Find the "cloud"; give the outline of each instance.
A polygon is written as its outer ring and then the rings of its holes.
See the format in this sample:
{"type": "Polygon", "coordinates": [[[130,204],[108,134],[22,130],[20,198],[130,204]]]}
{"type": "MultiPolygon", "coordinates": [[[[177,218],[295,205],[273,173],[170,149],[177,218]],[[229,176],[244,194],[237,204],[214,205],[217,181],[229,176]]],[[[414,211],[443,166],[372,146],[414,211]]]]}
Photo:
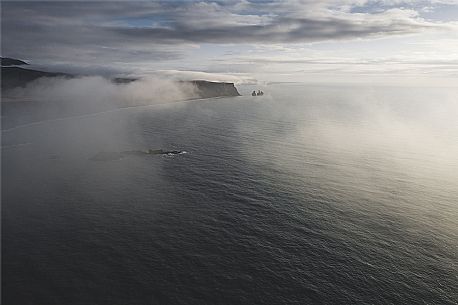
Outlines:
{"type": "Polygon", "coordinates": [[[292,43],[372,37],[377,37],[389,35],[409,34],[442,26],[418,19],[415,11],[398,9],[392,9],[376,14],[332,14],[316,18],[312,16],[294,17],[277,17],[265,24],[225,24],[224,20],[220,25],[215,23],[213,27],[205,28],[195,25],[191,22],[180,22],[172,28],[166,28],[144,27],[140,28],[114,27],[109,30],[125,39],[130,39],[143,42],[148,41],[155,41],[164,44],[174,44],[186,42],[213,43],[292,43]]]}
{"type": "Polygon", "coordinates": [[[147,74],[156,76],[161,79],[180,80],[205,80],[219,82],[231,82],[237,84],[253,84],[257,81],[245,73],[235,73],[231,74],[213,73],[198,71],[167,70],[158,70],[151,72],[147,74]]]}
{"type": "Polygon", "coordinates": [[[297,0],[283,1],[277,0],[173,1],[106,1],[2,2],[2,55],[28,60],[35,68],[87,75],[122,76],[139,76],[152,75],[169,78],[220,80],[243,84],[264,80],[276,80],[281,74],[294,80],[322,74],[328,78],[339,77],[349,79],[348,75],[398,75],[420,75],[456,77],[457,73],[455,45],[457,40],[458,22],[452,19],[453,8],[458,9],[458,1],[446,0],[297,0]],[[432,41],[427,46],[424,41],[432,41]]]}
{"type": "MultiPolygon", "coordinates": [[[[214,2],[175,1],[161,2],[113,2],[109,1],[93,2],[2,2],[2,31],[3,55],[43,61],[51,59],[55,62],[94,62],[171,61],[181,59],[198,44],[296,43],[378,37],[416,33],[445,27],[444,23],[436,23],[422,19],[414,9],[390,8],[385,9],[382,5],[394,5],[411,1],[364,1],[360,0],[334,1],[266,1],[261,2],[241,0],[242,1],[214,2]],[[352,8],[369,6],[377,5],[380,9],[373,12],[352,12],[352,8]]],[[[428,1],[429,7],[439,1],[428,1]]]]}

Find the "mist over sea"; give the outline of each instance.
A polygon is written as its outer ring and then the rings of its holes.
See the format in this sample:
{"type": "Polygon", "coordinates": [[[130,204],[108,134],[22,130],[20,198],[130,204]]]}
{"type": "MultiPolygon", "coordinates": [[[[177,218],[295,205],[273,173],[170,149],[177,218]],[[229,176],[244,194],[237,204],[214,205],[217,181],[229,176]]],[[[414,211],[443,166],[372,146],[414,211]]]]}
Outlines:
{"type": "Polygon", "coordinates": [[[98,113],[70,112],[58,117],[52,103],[2,104],[2,295],[4,305],[64,304],[68,305],[221,304],[458,304],[458,88],[340,86],[277,84],[263,87],[264,97],[250,97],[253,87],[241,87],[242,97],[208,99],[119,109],[99,109],[98,113]],[[179,155],[130,155],[116,160],[96,161],[91,159],[96,153],[148,149],[175,149],[187,152],[179,155]]]}

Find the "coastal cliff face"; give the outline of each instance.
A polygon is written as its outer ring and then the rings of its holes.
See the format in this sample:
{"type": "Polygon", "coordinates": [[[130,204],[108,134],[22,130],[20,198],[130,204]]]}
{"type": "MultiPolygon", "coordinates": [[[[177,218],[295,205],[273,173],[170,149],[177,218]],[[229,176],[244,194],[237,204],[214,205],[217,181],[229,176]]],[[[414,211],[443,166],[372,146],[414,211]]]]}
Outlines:
{"type": "Polygon", "coordinates": [[[196,89],[196,93],[199,98],[210,98],[214,97],[233,96],[240,96],[240,95],[235,86],[234,83],[217,82],[213,82],[201,80],[189,81],[196,89]]]}
{"type": "MultiPolygon", "coordinates": [[[[8,90],[18,87],[25,87],[28,83],[40,78],[45,77],[50,78],[54,77],[69,78],[77,77],[78,76],[65,73],[53,72],[48,72],[22,68],[17,65],[28,65],[25,62],[9,58],[2,58],[1,81],[1,89],[3,94],[8,90]]],[[[240,96],[240,95],[233,83],[219,82],[214,82],[202,80],[195,80],[191,81],[180,81],[180,83],[187,85],[191,84],[194,90],[194,94],[186,98],[190,99],[219,97],[240,96]]],[[[110,80],[116,84],[125,84],[137,81],[139,79],[133,78],[115,78],[110,80]]]]}

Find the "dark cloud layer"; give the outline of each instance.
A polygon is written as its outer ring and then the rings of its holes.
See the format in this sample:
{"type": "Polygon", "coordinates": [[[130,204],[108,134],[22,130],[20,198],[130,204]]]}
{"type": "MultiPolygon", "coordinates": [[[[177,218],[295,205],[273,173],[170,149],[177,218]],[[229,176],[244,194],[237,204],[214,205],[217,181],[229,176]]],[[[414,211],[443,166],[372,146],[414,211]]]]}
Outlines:
{"type": "Polygon", "coordinates": [[[192,44],[209,43],[221,44],[234,43],[294,43],[374,37],[413,33],[443,25],[428,22],[419,18],[413,10],[391,8],[373,13],[352,10],[358,1],[304,1],[239,1],[197,2],[189,1],[137,2],[2,2],[2,55],[40,61],[52,60],[56,62],[89,62],[100,65],[104,62],[155,60],[159,61],[179,59],[192,44]]]}

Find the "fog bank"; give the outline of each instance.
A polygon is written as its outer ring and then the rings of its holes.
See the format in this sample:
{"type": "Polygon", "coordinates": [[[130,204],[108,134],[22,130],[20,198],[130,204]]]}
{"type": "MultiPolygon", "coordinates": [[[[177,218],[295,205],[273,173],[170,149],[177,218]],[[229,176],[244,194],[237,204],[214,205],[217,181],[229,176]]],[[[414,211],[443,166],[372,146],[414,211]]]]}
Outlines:
{"type": "Polygon", "coordinates": [[[153,77],[146,77],[133,82],[119,84],[115,83],[108,79],[98,76],[86,76],[88,77],[68,78],[41,78],[28,84],[25,88],[17,88],[12,90],[9,95],[17,99],[29,99],[64,104],[69,104],[83,106],[106,105],[125,107],[139,105],[147,105],[172,102],[196,97],[195,88],[190,84],[184,83],[180,83],[170,80],[153,77]]]}

